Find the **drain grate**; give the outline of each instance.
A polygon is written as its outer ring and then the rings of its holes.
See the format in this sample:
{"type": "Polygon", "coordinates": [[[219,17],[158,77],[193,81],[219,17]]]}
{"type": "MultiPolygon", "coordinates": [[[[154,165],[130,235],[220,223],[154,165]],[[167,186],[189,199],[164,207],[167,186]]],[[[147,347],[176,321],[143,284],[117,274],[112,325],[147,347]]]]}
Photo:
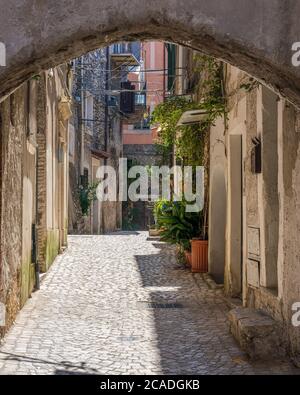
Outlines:
{"type": "Polygon", "coordinates": [[[159,302],[140,302],[146,307],[152,309],[177,309],[185,307],[181,304],[176,302],[170,303],[163,302],[165,303],[159,302]]]}

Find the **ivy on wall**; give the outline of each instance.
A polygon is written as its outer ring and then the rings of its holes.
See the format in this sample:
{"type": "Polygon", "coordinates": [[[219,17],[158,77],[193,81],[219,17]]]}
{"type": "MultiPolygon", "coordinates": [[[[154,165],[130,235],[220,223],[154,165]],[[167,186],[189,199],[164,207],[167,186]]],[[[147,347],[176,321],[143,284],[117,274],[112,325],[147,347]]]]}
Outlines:
{"type": "Polygon", "coordinates": [[[90,184],[89,184],[85,187],[81,185],[79,188],[79,194],[80,204],[83,216],[87,216],[88,215],[91,207],[92,202],[96,200],[97,198],[97,188],[99,184],[99,180],[98,182],[94,182],[90,184]]]}
{"type": "Polygon", "coordinates": [[[201,216],[201,220],[199,224],[199,236],[205,239],[207,238],[208,220],[208,203],[209,199],[208,192],[209,168],[209,132],[210,128],[220,116],[224,117],[224,122],[227,118],[226,111],[226,103],[223,76],[223,64],[212,58],[198,53],[194,55],[193,64],[191,75],[194,81],[194,85],[192,94],[188,96],[175,96],[168,98],[162,103],[156,107],[152,115],[152,124],[158,124],[160,126],[157,143],[165,154],[175,153],[176,159],[180,159],[181,165],[188,165],[193,166],[202,165],[205,169],[205,184],[206,188],[204,209],[201,216]],[[202,110],[206,114],[204,118],[201,122],[195,124],[182,126],[177,126],[178,121],[183,113],[190,110],[202,110]]]}
{"type": "Polygon", "coordinates": [[[197,82],[194,87],[194,93],[188,97],[186,96],[173,96],[167,99],[156,107],[152,114],[151,124],[159,124],[160,128],[157,143],[165,155],[175,151],[176,157],[181,160],[183,165],[205,165],[204,160],[205,152],[206,136],[210,128],[218,117],[225,114],[225,101],[223,93],[222,70],[222,64],[214,59],[210,57],[200,54],[195,54],[193,61],[193,75],[197,75],[197,82]],[[177,124],[182,114],[186,111],[198,109],[204,110],[207,114],[204,120],[200,123],[178,127],[177,124]]]}

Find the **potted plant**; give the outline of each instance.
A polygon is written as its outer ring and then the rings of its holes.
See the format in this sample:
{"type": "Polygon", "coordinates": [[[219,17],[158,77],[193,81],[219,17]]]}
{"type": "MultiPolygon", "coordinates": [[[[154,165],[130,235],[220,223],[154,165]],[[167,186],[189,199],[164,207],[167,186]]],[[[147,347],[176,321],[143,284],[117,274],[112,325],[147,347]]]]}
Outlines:
{"type": "Polygon", "coordinates": [[[194,273],[207,273],[208,271],[208,240],[197,239],[193,239],[191,242],[192,247],[191,260],[191,271],[194,273]]]}
{"type": "Polygon", "coordinates": [[[190,266],[192,257],[191,252],[191,244],[190,240],[199,233],[199,213],[192,213],[186,212],[186,202],[170,201],[161,201],[156,203],[155,212],[158,227],[160,230],[161,240],[178,245],[179,249],[185,254],[186,265],[190,266]]]}
{"type": "Polygon", "coordinates": [[[186,240],[182,242],[182,246],[184,253],[185,258],[186,266],[191,267],[192,263],[192,259],[191,244],[190,240],[186,240]]]}

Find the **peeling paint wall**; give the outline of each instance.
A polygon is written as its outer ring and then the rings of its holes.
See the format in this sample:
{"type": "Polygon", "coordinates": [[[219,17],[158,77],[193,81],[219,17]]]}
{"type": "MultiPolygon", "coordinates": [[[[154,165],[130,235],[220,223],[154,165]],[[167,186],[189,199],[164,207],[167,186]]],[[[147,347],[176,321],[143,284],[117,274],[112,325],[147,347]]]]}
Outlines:
{"type": "Polygon", "coordinates": [[[282,100],[279,103],[279,192],[280,212],[279,255],[279,295],[282,306],[282,313],[284,321],[291,353],[296,354],[300,352],[300,332],[299,327],[293,327],[291,322],[292,316],[292,304],[300,301],[300,262],[299,258],[300,252],[299,234],[300,230],[300,144],[299,113],[289,104],[282,100]]]}
{"type": "Polygon", "coordinates": [[[61,112],[70,111],[70,105],[66,102],[66,109],[62,108],[62,101],[68,97],[67,86],[67,74],[65,65],[53,70],[46,72],[41,75],[42,82],[40,87],[42,99],[39,105],[41,107],[40,111],[38,141],[39,141],[38,164],[39,212],[39,218],[38,229],[40,233],[39,244],[39,264],[42,272],[47,271],[62,247],[66,246],[67,240],[68,206],[67,208],[68,184],[68,119],[71,113],[65,115],[66,120],[61,112]]]}
{"type": "MultiPolygon", "coordinates": [[[[226,89],[228,100],[228,116],[226,133],[223,121],[219,120],[211,131],[210,151],[211,173],[210,186],[212,195],[215,188],[213,175],[216,169],[223,170],[227,188],[226,255],[224,261],[225,271],[224,278],[226,295],[241,297],[245,306],[263,310],[283,324],[283,339],[290,354],[294,355],[300,352],[300,329],[292,326],[292,304],[300,301],[300,236],[300,119],[299,114],[292,105],[277,97],[275,93],[256,83],[246,90],[243,86],[249,77],[231,66],[227,66],[226,89]],[[232,247],[233,238],[237,241],[233,222],[236,216],[237,204],[232,205],[232,197],[237,195],[238,191],[231,181],[230,163],[232,159],[232,153],[230,149],[230,138],[239,135],[242,139],[242,238],[238,240],[242,247],[241,257],[242,285],[240,290],[236,288],[235,275],[235,254],[238,249],[232,247]],[[262,143],[262,172],[253,174],[252,165],[253,138],[260,138],[262,143]]],[[[213,205],[213,198],[211,195],[210,210],[210,271],[214,275],[214,259],[218,259],[214,247],[217,223],[214,219],[224,214],[224,207],[213,205]]]]}
{"type": "Polygon", "coordinates": [[[33,243],[33,233],[36,226],[38,260],[42,271],[46,271],[66,241],[67,212],[66,189],[68,172],[66,154],[67,140],[63,141],[62,131],[68,126],[67,120],[63,121],[59,112],[59,104],[65,92],[65,88],[56,68],[54,77],[59,89],[53,90],[51,98],[46,86],[46,74],[31,80],[23,85],[0,105],[1,164],[0,168],[1,208],[0,239],[1,243],[0,278],[0,302],[6,304],[6,326],[0,329],[1,336],[8,330],[15,318],[18,311],[26,302],[35,287],[35,263],[33,259],[35,247],[33,243]],[[55,222],[56,226],[52,227],[47,221],[47,216],[56,213],[55,222]],[[47,181],[51,173],[56,183],[56,188],[51,185],[47,192],[47,181]],[[52,100],[52,117],[50,123],[47,115],[51,110],[49,104],[52,100]],[[60,143],[64,147],[63,154],[60,158],[58,148],[60,143]],[[54,155],[47,158],[46,153],[54,144],[55,148],[50,151],[54,155]],[[49,169],[54,168],[54,172],[50,173],[49,169]]]}
{"type": "MultiPolygon", "coordinates": [[[[22,249],[22,179],[23,147],[23,137],[25,133],[25,105],[24,100],[26,88],[22,86],[2,104],[0,108],[1,122],[1,254],[0,277],[0,301],[6,305],[6,328],[10,327],[20,306],[20,277],[22,249]]],[[[3,335],[5,328],[2,328],[3,335]]]]}

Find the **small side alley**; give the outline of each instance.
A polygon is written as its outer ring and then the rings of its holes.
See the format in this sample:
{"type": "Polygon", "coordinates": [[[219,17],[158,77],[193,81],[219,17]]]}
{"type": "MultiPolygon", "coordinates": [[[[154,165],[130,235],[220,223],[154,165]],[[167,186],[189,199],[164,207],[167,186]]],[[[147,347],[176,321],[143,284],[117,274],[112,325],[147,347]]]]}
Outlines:
{"type": "Polygon", "coordinates": [[[14,325],[3,340],[0,352],[0,374],[196,374],[278,374],[297,373],[289,362],[275,361],[270,364],[250,362],[229,333],[227,319],[228,308],[219,289],[211,289],[199,274],[192,274],[176,262],[174,247],[148,238],[148,232],[120,232],[107,235],[87,236],[69,236],[69,249],[58,257],[42,282],[40,291],[34,293],[19,314],[14,325]]]}

